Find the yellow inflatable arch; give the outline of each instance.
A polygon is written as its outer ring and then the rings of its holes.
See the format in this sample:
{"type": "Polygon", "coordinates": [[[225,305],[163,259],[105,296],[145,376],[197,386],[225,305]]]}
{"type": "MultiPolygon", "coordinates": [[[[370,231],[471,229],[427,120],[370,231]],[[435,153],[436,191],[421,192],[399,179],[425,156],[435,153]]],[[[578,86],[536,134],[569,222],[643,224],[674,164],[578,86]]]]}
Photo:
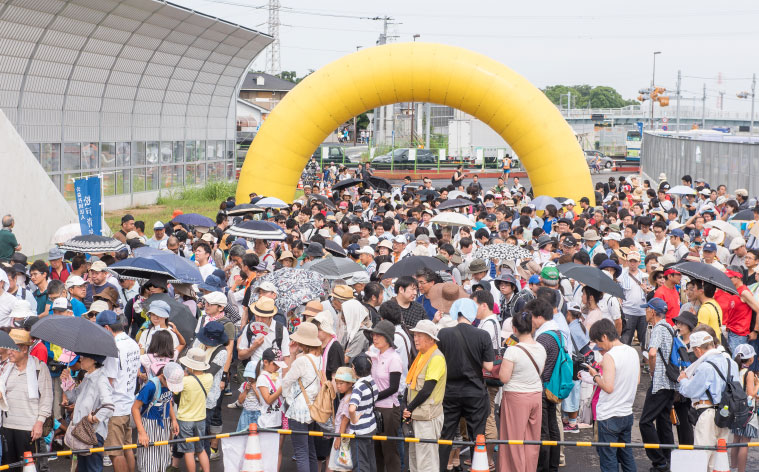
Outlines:
{"type": "Polygon", "coordinates": [[[399,102],[428,102],[445,105],[464,111],[487,124],[508,142],[527,171],[535,194],[578,199],[586,195],[594,202],[591,177],[582,150],[569,126],[556,108],[541,91],[506,66],[486,56],[461,48],[431,43],[401,43],[364,49],[333,62],[310,75],[287,94],[267,118],[247,153],[238,182],[237,202],[246,202],[251,191],[292,202],[299,177],[309,158],[328,135],[352,117],[374,108],[399,102]]]}

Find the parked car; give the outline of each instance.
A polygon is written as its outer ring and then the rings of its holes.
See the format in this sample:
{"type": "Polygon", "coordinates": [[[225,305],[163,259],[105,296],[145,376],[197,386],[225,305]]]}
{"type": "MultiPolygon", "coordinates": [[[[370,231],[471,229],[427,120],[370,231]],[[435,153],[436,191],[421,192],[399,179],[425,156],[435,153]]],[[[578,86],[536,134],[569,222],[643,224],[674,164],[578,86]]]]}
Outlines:
{"type": "MultiPolygon", "coordinates": [[[[413,169],[415,166],[420,167],[429,167],[437,164],[438,158],[436,151],[427,149],[416,149],[416,162],[409,160],[409,149],[406,148],[396,149],[392,152],[392,169],[413,169]]],[[[387,153],[376,157],[371,162],[373,168],[380,169],[391,169],[391,153],[387,153]]]]}
{"type": "Polygon", "coordinates": [[[584,151],[586,161],[589,167],[592,167],[595,161],[596,161],[596,157],[600,157],[600,166],[605,169],[612,169],[615,165],[614,160],[603,153],[599,151],[592,150],[584,151]]]}
{"type": "Polygon", "coordinates": [[[345,152],[343,147],[339,146],[320,146],[314,151],[313,156],[321,165],[322,162],[329,163],[333,163],[337,164],[350,163],[351,161],[345,152]],[[328,149],[326,157],[323,157],[322,152],[323,147],[328,149]]]}

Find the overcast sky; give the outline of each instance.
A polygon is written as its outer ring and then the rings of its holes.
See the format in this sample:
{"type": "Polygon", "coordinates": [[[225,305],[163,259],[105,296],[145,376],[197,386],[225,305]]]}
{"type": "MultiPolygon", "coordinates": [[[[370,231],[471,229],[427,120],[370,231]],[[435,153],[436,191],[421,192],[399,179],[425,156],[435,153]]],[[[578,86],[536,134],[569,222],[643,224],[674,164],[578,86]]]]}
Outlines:
{"type": "MultiPolygon", "coordinates": [[[[306,1],[283,0],[280,16],[281,65],[283,70],[295,70],[301,76],[361,47],[374,46],[383,26],[382,22],[355,17],[390,16],[396,24],[390,29],[398,41],[411,41],[414,34],[421,34],[419,40],[460,46],[488,55],[504,63],[540,87],[555,84],[575,84],[608,85],[616,88],[626,98],[636,98],[638,89],[648,86],[651,80],[653,51],[661,51],[656,63],[657,85],[675,90],[678,69],[682,70],[684,97],[700,97],[703,84],[707,86],[707,107],[716,108],[718,91],[725,91],[724,109],[749,111],[749,101],[736,98],[736,92],[750,89],[752,73],[759,70],[759,3],[755,0],[708,1],[700,0],[663,2],[645,1],[545,1],[473,0],[465,1],[435,0],[383,0],[379,2],[322,0],[306,1]]],[[[268,11],[266,0],[173,0],[184,6],[262,31],[267,32],[268,11]]],[[[265,69],[264,52],[255,63],[255,68],[265,69]]]]}

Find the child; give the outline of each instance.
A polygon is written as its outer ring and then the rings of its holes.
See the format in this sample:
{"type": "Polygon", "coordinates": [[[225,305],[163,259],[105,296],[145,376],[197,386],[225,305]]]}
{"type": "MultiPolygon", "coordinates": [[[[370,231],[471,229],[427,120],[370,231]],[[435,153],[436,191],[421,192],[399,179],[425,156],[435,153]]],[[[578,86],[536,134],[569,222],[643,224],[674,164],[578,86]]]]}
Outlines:
{"type": "MultiPolygon", "coordinates": [[[[583,318],[579,306],[573,302],[569,302],[566,317],[570,332],[571,337],[570,339],[575,352],[579,356],[585,356],[591,352],[589,344],[590,340],[585,327],[582,322],[583,318]]],[[[574,378],[574,386],[569,396],[562,401],[562,411],[566,413],[567,420],[564,424],[564,433],[579,433],[577,422],[578,413],[580,409],[582,385],[580,381],[574,378]]]]}
{"type": "MultiPolygon", "coordinates": [[[[186,374],[183,380],[183,388],[176,416],[179,428],[179,438],[186,438],[206,435],[206,398],[213,384],[213,376],[206,372],[210,367],[206,360],[205,351],[199,348],[191,348],[179,362],[186,367],[186,374]]],[[[185,464],[188,472],[195,472],[196,468],[193,454],[198,453],[198,458],[203,472],[210,472],[210,461],[201,441],[190,443],[186,442],[177,444],[177,451],[184,455],[185,464]]],[[[173,461],[173,466],[178,468],[178,461],[173,461]]]]}
{"type": "Polygon", "coordinates": [[[242,405],[242,411],[238,420],[237,431],[247,431],[250,423],[258,423],[261,408],[260,399],[255,384],[261,368],[261,362],[256,363],[250,362],[246,367],[243,375],[246,380],[240,387],[237,402],[242,405]]]}
{"type": "MultiPolygon", "coordinates": [[[[280,369],[287,369],[287,364],[282,360],[281,353],[275,348],[269,348],[264,351],[256,373],[256,387],[260,395],[260,399],[258,425],[262,428],[279,428],[282,424],[282,391],[280,373],[280,369]]],[[[263,458],[263,470],[267,472],[278,472],[281,461],[280,439],[277,433],[260,433],[261,449],[268,452],[263,458]],[[277,455],[273,454],[275,450],[279,451],[277,455]]]]}
{"type": "MultiPolygon", "coordinates": [[[[353,387],[349,403],[349,415],[352,432],[357,435],[374,435],[377,428],[374,412],[374,405],[379,392],[371,376],[371,362],[365,354],[359,354],[352,362],[355,373],[359,377],[353,387]]],[[[373,440],[369,439],[355,439],[351,447],[354,470],[376,472],[376,465],[373,440]]]]}
{"type": "MultiPolygon", "coordinates": [[[[748,399],[749,407],[755,408],[757,391],[759,390],[759,382],[755,373],[747,368],[753,363],[756,353],[753,347],[748,344],[741,344],[735,348],[735,360],[740,367],[740,380],[748,399]]],[[[745,443],[759,436],[759,432],[756,426],[756,416],[754,416],[747,426],[739,429],[733,429],[734,438],[733,442],[738,443],[745,443]]],[[[747,459],[748,447],[731,448],[731,464],[738,469],[738,472],[745,472],[747,459]]]]}
{"type": "MultiPolygon", "coordinates": [[[[356,381],[353,370],[349,367],[339,367],[334,376],[337,393],[342,396],[335,417],[335,433],[343,434],[351,432],[350,429],[349,406],[353,388],[356,381]]],[[[335,465],[339,465],[338,461],[334,457],[338,452],[343,441],[350,441],[349,439],[335,438],[333,442],[333,446],[334,450],[331,454],[330,461],[330,466],[332,471],[351,470],[347,468],[336,468],[335,465]]]]}
{"type": "Polygon", "coordinates": [[[147,448],[148,442],[169,440],[180,432],[172,401],[172,395],[182,391],[184,374],[181,366],[173,361],[160,366],[155,365],[150,367],[151,377],[144,385],[137,395],[132,407],[132,413],[138,434],[138,443],[147,447],[137,449],[136,458],[137,470],[142,471],[164,470],[171,464],[171,450],[169,446],[160,446],[147,448]]]}
{"type": "Polygon", "coordinates": [[[138,343],[140,347],[141,354],[144,354],[151,343],[152,336],[159,331],[168,331],[172,338],[174,349],[174,360],[180,351],[185,347],[185,340],[173,324],[168,321],[170,314],[170,307],[164,300],[155,300],[150,305],[148,312],[149,320],[146,327],[140,334],[138,343]]]}

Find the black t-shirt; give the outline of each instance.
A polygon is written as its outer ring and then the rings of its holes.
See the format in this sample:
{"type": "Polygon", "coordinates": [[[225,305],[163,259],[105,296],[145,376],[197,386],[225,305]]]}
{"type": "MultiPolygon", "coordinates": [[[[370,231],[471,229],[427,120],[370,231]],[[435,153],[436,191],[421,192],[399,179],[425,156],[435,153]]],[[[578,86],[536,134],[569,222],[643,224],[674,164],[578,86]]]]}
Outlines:
{"type": "Polygon", "coordinates": [[[475,397],[486,394],[486,390],[482,375],[482,363],[494,361],[494,353],[490,336],[486,331],[465,323],[461,323],[454,327],[441,329],[438,335],[439,341],[438,346],[447,361],[447,376],[445,397],[475,397]],[[457,330],[463,337],[464,343],[462,343],[462,337],[458,335],[457,330]]]}
{"type": "Polygon", "coordinates": [[[336,341],[331,346],[327,355],[326,368],[326,376],[328,380],[332,380],[333,375],[339,367],[344,366],[344,351],[340,343],[336,341]]]}

